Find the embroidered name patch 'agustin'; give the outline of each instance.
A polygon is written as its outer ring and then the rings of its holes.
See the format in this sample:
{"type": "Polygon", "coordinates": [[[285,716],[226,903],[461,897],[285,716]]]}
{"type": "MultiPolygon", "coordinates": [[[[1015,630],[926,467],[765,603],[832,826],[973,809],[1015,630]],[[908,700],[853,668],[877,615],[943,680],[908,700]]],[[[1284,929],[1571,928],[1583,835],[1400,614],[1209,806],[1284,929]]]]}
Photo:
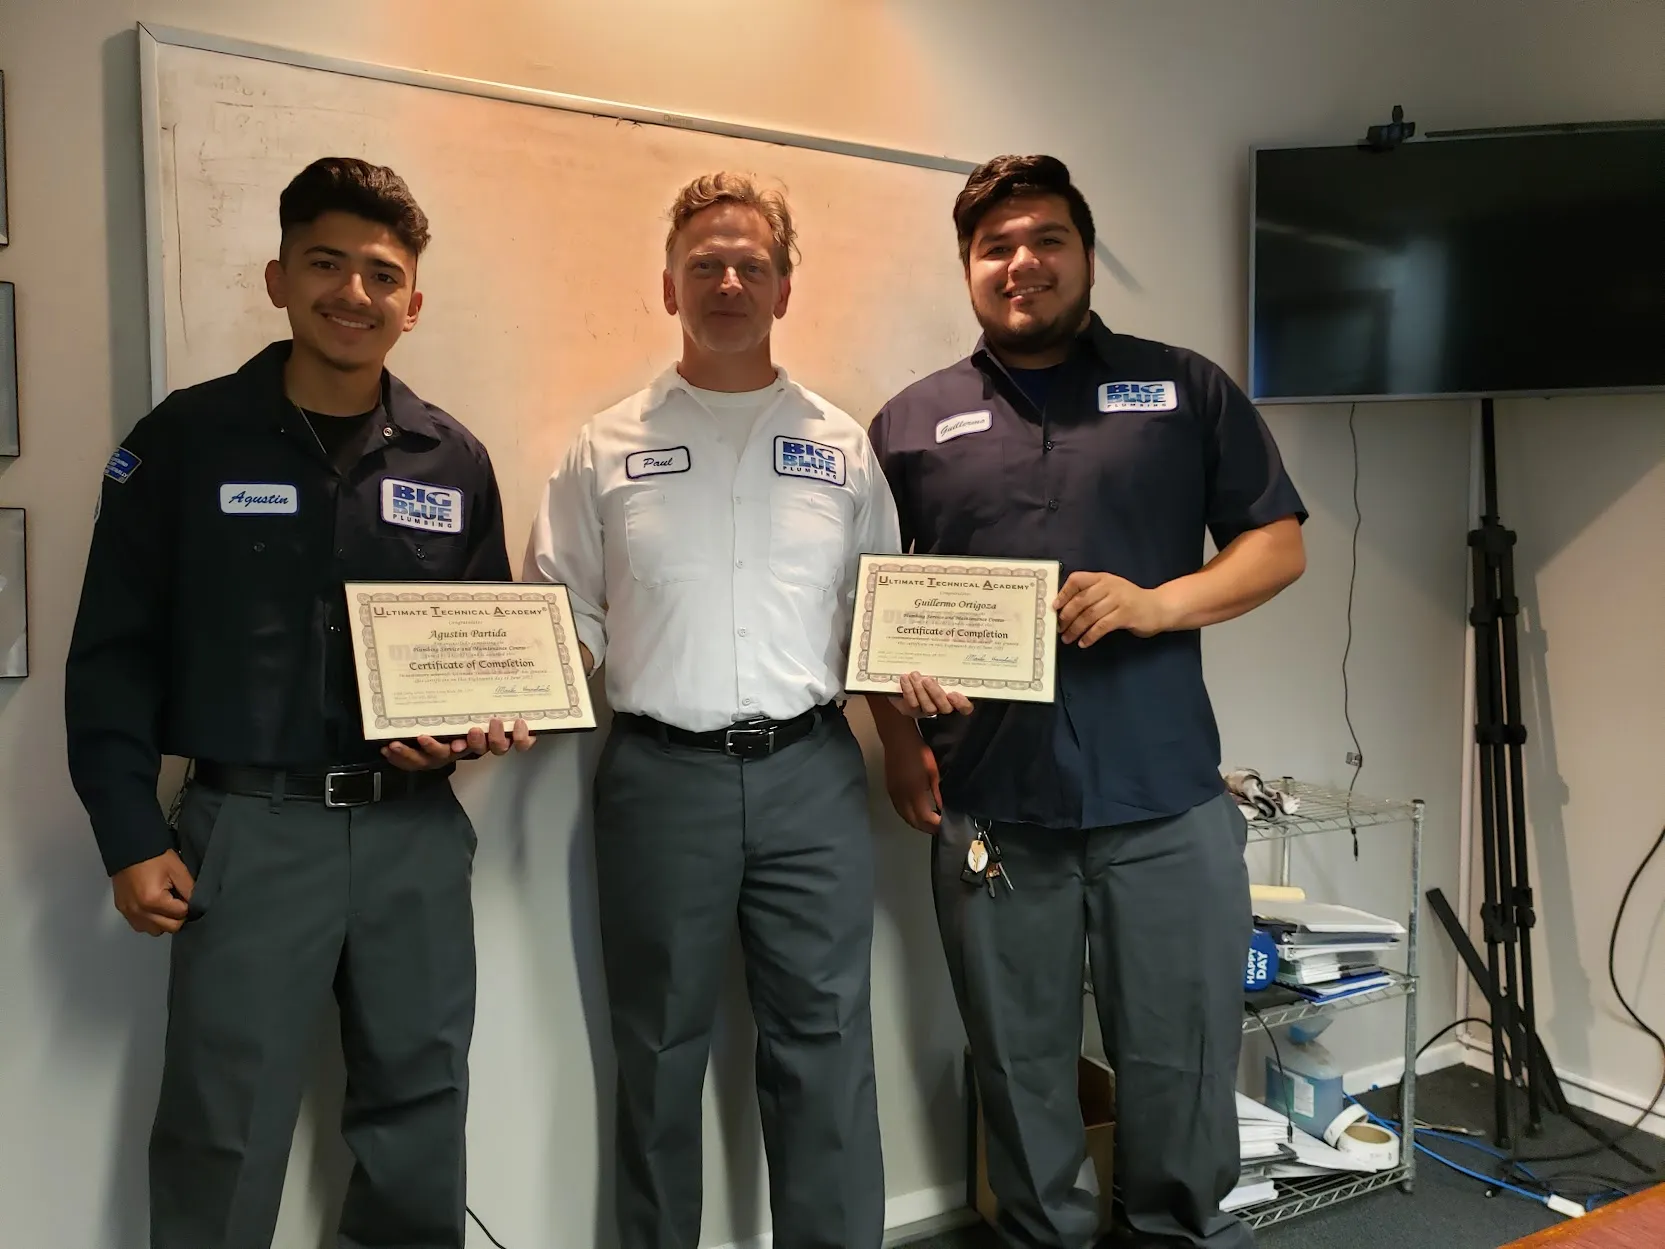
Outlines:
{"type": "Polygon", "coordinates": [[[381,519],[390,524],[437,533],[460,533],[463,527],[464,492],[453,488],[386,477],[381,484],[381,519]]]}
{"type": "Polygon", "coordinates": [[[935,427],[935,441],[940,444],[962,436],[989,430],[992,425],[992,416],[989,410],[962,413],[940,420],[935,427]]]}
{"type": "Polygon", "coordinates": [[[690,449],[685,446],[673,447],[632,453],[627,457],[625,467],[627,477],[634,480],[657,475],[689,472],[691,465],[690,449]]]}
{"type": "Polygon", "coordinates": [[[272,483],[224,483],[219,488],[219,500],[222,513],[234,515],[262,515],[295,514],[298,509],[298,489],[294,484],[272,483]]]}
{"type": "Polygon", "coordinates": [[[1171,411],[1177,407],[1177,385],[1172,381],[1153,382],[1119,382],[1102,384],[1098,390],[1098,408],[1103,413],[1134,411],[1171,411]]]}
{"type": "Polygon", "coordinates": [[[845,457],[841,450],[805,439],[777,436],[774,440],[774,468],[778,475],[805,477],[841,486],[845,484],[845,457]]]}

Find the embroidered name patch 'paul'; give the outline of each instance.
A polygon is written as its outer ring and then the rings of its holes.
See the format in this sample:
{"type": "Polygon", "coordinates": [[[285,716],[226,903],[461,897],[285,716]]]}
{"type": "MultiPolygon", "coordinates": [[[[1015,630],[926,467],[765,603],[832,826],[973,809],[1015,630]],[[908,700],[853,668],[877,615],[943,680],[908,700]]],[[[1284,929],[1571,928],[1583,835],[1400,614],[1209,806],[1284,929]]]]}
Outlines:
{"type": "Polygon", "coordinates": [[[627,456],[625,467],[627,477],[634,480],[657,475],[683,473],[688,472],[692,466],[689,448],[685,446],[667,448],[637,452],[627,456]]]}
{"type": "Polygon", "coordinates": [[[987,431],[992,427],[992,416],[990,411],[982,410],[955,415],[938,421],[935,427],[935,441],[940,444],[965,435],[987,431]]]}
{"type": "Polygon", "coordinates": [[[219,500],[222,513],[234,515],[284,515],[298,513],[298,489],[294,484],[272,483],[222,483],[219,488],[219,500]]]}
{"type": "Polygon", "coordinates": [[[381,484],[381,519],[385,522],[404,527],[438,533],[458,533],[462,531],[464,494],[458,489],[386,477],[381,484]]]}
{"type": "Polygon", "coordinates": [[[779,436],[774,439],[774,468],[778,475],[810,478],[841,486],[845,484],[845,457],[841,450],[805,439],[779,436]]]}
{"type": "Polygon", "coordinates": [[[1098,390],[1098,410],[1104,413],[1135,411],[1173,411],[1177,406],[1177,385],[1172,381],[1153,382],[1115,382],[1101,385],[1098,390]]]}

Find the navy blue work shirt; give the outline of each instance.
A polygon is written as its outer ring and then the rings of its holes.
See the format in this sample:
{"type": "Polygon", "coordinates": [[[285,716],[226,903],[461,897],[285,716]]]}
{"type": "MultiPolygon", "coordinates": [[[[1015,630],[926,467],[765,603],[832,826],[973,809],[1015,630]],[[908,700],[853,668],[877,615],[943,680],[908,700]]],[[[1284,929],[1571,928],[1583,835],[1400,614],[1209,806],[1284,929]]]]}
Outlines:
{"type": "Polygon", "coordinates": [[[155,796],[162,754],[234,764],[314,770],[379,762],[379,744],[364,740],[343,581],[511,581],[498,484],[486,449],[461,423],[384,371],[380,406],[333,459],[285,392],[283,374],[291,343],[268,346],[233,374],[176,391],[137,423],[108,462],[66,666],[65,707],[69,769],[109,873],[164,852],[174,843],[155,796]]]}
{"type": "MultiPolygon", "coordinates": [[[[1057,559],[1064,579],[1076,571],[1110,572],[1148,589],[1203,568],[1205,529],[1220,550],[1246,531],[1306,512],[1261,415],[1222,369],[1195,352],[1110,331],[1095,313],[1066,361],[1041,385],[1035,376],[1012,377],[982,341],[969,357],[910,386],[884,406],[869,430],[898,507],[903,551],[937,555],[1057,559]]],[[[1071,829],[1103,827],[1180,814],[1221,792],[1219,733],[1203,676],[1199,629],[1141,637],[1115,630],[1087,648],[1058,643],[1057,700],[1050,705],[981,700],[970,717],[944,716],[920,726],[937,758],[945,807],[998,821],[1071,829]]]]}

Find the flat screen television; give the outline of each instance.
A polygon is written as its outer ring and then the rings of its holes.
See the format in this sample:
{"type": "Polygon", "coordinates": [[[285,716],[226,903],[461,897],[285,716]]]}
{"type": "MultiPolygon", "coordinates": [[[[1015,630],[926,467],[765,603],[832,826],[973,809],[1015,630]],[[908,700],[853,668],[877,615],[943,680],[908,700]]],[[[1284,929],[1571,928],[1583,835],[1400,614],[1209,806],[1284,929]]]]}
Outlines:
{"type": "Polygon", "coordinates": [[[1665,123],[1498,132],[1409,139],[1385,151],[1356,145],[1257,148],[1251,155],[1250,395],[1260,403],[1625,392],[1665,389],[1665,123]]]}

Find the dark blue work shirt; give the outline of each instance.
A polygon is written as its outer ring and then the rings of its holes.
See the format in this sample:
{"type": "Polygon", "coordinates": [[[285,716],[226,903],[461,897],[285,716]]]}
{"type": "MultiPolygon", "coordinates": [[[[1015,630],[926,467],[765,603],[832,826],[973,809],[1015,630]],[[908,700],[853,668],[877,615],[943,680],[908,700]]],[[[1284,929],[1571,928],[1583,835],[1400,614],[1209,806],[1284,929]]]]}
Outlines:
{"type": "MultiPolygon", "coordinates": [[[[1221,550],[1244,532],[1306,512],[1261,415],[1222,369],[1194,352],[1110,331],[1095,314],[1068,359],[1049,380],[1044,407],[1035,405],[982,342],[969,357],[910,386],[888,402],[869,430],[899,510],[903,550],[923,554],[1057,559],[1064,577],[1075,571],[1110,572],[1149,589],[1203,568],[1205,530],[1221,550]]],[[[1103,827],[1182,813],[1221,792],[1219,732],[1203,678],[1200,631],[1188,629],[1145,638],[1114,630],[1089,648],[1058,644],[1057,700],[1049,705],[981,700],[970,717],[948,716],[921,724],[938,760],[944,805],[974,816],[1060,828],[1103,827]]]]}
{"type": "Polygon", "coordinates": [[[384,369],[380,405],[360,421],[326,429],[333,456],[283,389],[289,341],[268,346],[235,373],[173,392],[129,432],[107,467],[66,666],[65,711],[70,773],[110,873],[168,850],[173,838],[154,797],[162,754],[234,764],[313,769],[378,761],[379,745],[364,738],[344,581],[511,581],[498,483],[486,449],[457,419],[421,399],[384,369]]]}

